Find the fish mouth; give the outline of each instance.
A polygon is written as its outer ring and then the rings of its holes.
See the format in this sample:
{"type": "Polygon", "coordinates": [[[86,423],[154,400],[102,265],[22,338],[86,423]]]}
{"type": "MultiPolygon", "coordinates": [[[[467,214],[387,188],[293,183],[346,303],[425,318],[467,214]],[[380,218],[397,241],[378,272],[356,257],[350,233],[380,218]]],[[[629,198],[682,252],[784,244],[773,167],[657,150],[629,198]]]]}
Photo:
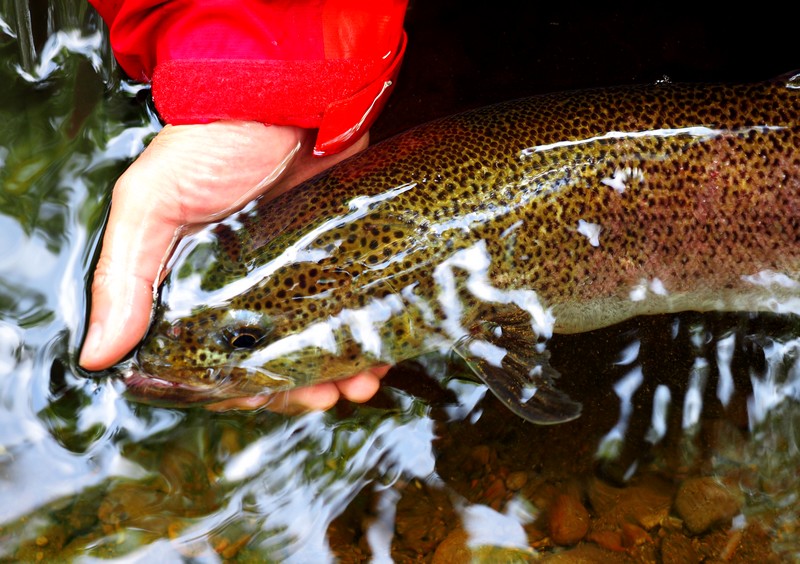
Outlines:
{"type": "Polygon", "coordinates": [[[219,385],[199,386],[180,382],[168,381],[135,369],[129,369],[123,376],[123,380],[126,386],[126,394],[140,402],[161,405],[184,406],[188,404],[206,404],[229,398],[231,394],[225,392],[226,387],[219,385]]]}

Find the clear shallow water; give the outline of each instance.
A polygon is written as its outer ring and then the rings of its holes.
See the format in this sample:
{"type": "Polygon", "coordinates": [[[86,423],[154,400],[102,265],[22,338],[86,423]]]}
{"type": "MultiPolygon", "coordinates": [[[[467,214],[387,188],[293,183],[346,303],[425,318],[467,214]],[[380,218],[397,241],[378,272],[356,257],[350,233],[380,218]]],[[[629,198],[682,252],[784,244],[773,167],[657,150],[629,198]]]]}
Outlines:
{"type": "MultiPolygon", "coordinates": [[[[288,561],[429,560],[453,533],[464,529],[474,546],[497,545],[516,548],[502,556],[513,561],[566,550],[549,540],[547,511],[555,491],[577,486],[597,525],[601,517],[597,481],[622,489],[654,474],[669,483],[668,497],[689,477],[716,475],[742,496],[739,519],[696,537],[710,549],[738,537],[784,558],[798,555],[795,508],[798,491],[798,329],[795,320],[746,315],[684,316],[638,320],[593,334],[553,340],[553,365],[566,375],[562,387],[585,405],[583,417],[567,425],[543,428],[519,421],[473,383],[441,380],[444,367],[430,360],[431,379],[413,365],[392,373],[378,398],[365,407],[341,405],[331,412],[292,417],[152,408],[128,401],[114,375],[87,375],[75,367],[75,356],[86,325],[87,285],[113,182],[158,126],[139,87],[119,79],[95,14],[82,2],[53,3],[31,16],[25,3],[4,2],[0,14],[0,366],[0,558],[9,561],[119,559],[123,561],[288,561]],[[670,409],[663,416],[652,418],[653,399],[668,397],[670,409]],[[748,525],[758,526],[766,541],[750,541],[748,525]]],[[[646,530],[654,551],[673,529],[663,523],[646,530]]]]}

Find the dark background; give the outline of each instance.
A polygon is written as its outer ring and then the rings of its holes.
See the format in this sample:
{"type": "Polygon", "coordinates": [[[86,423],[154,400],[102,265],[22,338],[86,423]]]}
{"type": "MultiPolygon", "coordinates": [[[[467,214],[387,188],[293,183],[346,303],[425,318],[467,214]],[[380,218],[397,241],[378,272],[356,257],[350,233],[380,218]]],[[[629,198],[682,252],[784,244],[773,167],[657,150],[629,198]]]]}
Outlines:
{"type": "Polygon", "coordinates": [[[643,3],[633,9],[618,3],[598,3],[589,7],[570,2],[514,2],[502,0],[484,3],[480,10],[453,0],[411,0],[405,21],[409,44],[396,89],[371,133],[374,142],[430,119],[485,104],[546,92],[602,86],[652,82],[667,77],[673,81],[746,81],[767,79],[800,68],[800,21],[788,11],[766,3],[748,3],[742,11],[732,2],[715,11],[698,11],[703,4],[643,3]]]}

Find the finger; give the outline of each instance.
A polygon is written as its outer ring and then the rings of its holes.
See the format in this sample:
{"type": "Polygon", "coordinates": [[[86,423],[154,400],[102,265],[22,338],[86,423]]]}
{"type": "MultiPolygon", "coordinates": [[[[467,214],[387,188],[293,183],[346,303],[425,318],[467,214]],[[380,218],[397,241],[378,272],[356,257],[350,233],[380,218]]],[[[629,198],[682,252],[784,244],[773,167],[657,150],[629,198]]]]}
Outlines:
{"type": "Polygon", "coordinates": [[[230,399],[207,405],[206,408],[215,411],[224,411],[233,409],[250,410],[260,408],[265,408],[271,411],[286,414],[294,414],[310,411],[326,410],[334,406],[341,396],[356,403],[362,403],[369,400],[379,389],[380,381],[390,369],[390,365],[382,365],[344,379],[333,382],[327,382],[274,394],[230,399]]]}
{"type": "Polygon", "coordinates": [[[380,381],[386,374],[391,366],[387,365],[386,366],[376,367],[364,372],[358,374],[352,377],[341,380],[335,382],[342,396],[351,401],[357,403],[362,403],[367,401],[373,397],[377,392],[380,386],[380,381]]]}
{"type": "Polygon", "coordinates": [[[327,410],[335,405],[340,396],[337,386],[332,382],[326,382],[320,384],[268,395],[264,395],[229,399],[207,405],[206,408],[213,411],[242,410],[250,410],[260,408],[264,408],[274,412],[290,415],[311,411],[327,410]]]}
{"type": "Polygon", "coordinates": [[[160,200],[142,193],[141,189],[133,184],[132,179],[145,180],[136,175],[136,162],[120,179],[113,189],[111,210],[92,286],[92,300],[89,327],[78,363],[88,370],[98,370],[110,366],[125,356],[142,338],[149,323],[153,297],[153,286],[164,258],[173,244],[178,226],[163,220],[159,209],[163,204],[160,200]]]}

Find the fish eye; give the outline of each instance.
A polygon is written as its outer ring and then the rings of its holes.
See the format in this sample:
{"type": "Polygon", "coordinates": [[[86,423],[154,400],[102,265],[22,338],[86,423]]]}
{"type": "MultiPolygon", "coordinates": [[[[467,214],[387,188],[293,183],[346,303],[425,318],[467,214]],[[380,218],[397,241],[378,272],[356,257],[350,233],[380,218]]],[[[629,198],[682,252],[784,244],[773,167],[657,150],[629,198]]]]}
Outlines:
{"type": "Polygon", "coordinates": [[[221,346],[236,350],[245,350],[252,349],[259,345],[267,335],[271,334],[273,327],[270,318],[258,312],[237,309],[227,310],[222,318],[222,326],[220,331],[216,332],[215,338],[221,346]]]}
{"type": "Polygon", "coordinates": [[[247,327],[249,328],[243,328],[232,331],[228,337],[228,341],[230,346],[235,349],[250,349],[257,345],[263,336],[263,334],[260,329],[247,327]]]}

